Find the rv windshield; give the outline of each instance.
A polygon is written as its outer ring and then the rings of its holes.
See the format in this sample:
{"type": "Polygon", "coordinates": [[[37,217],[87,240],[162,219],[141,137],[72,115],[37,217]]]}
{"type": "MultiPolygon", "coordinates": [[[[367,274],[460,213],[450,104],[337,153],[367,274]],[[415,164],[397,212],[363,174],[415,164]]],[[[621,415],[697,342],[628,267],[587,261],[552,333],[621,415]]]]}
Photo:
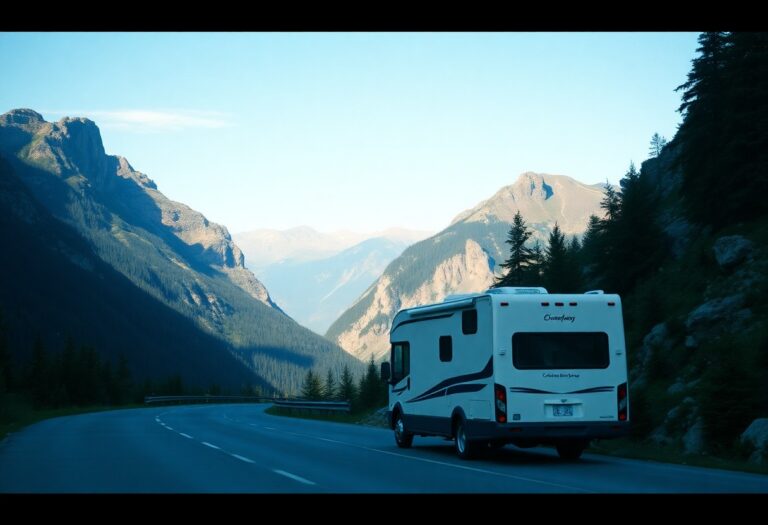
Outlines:
{"type": "Polygon", "coordinates": [[[542,333],[518,332],[512,336],[513,362],[515,368],[524,370],[537,369],[603,369],[608,367],[609,363],[608,337],[606,333],[600,332],[542,333]]]}

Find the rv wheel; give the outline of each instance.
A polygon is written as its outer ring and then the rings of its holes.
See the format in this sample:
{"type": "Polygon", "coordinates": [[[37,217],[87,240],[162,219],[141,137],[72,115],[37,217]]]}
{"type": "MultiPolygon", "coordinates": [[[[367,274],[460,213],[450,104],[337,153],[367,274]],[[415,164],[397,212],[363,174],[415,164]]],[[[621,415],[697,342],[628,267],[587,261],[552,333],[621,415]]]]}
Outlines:
{"type": "Polygon", "coordinates": [[[405,430],[404,422],[401,413],[398,411],[395,417],[394,428],[394,432],[396,443],[400,448],[410,448],[412,444],[413,440],[413,434],[405,430]]]}
{"type": "Polygon", "coordinates": [[[477,451],[478,445],[477,443],[469,440],[466,431],[466,425],[464,420],[460,419],[456,424],[455,433],[455,446],[458,457],[462,459],[471,459],[475,457],[477,451]]]}

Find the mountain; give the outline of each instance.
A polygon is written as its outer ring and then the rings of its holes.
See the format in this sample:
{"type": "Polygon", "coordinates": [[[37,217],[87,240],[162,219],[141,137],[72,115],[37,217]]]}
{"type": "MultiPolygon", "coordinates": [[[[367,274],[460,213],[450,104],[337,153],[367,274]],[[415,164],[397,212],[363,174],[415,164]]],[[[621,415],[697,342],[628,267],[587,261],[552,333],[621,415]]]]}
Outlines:
{"type": "Polygon", "coordinates": [[[505,260],[509,250],[505,240],[514,214],[519,210],[534,233],[532,238],[544,243],[556,220],[565,234],[583,234],[590,214],[601,215],[600,204],[604,192],[598,187],[586,185],[565,176],[525,172],[513,184],[502,188],[494,196],[459,214],[445,230],[406,249],[401,256],[391,262],[378,280],[372,284],[358,300],[331,325],[326,334],[327,338],[337,343],[353,355],[365,360],[371,355],[380,360],[388,351],[388,334],[392,319],[400,308],[441,301],[447,294],[482,291],[491,285],[499,264],[505,260]]]}
{"type": "Polygon", "coordinates": [[[319,333],[324,333],[333,321],[339,317],[381,274],[389,263],[399,255],[409,244],[405,242],[398,242],[382,237],[376,237],[359,243],[330,257],[310,261],[288,260],[269,265],[258,275],[272,292],[276,301],[284,311],[301,324],[319,333]]]}
{"type": "Polygon", "coordinates": [[[224,342],[232,355],[238,355],[258,377],[281,391],[297,391],[309,366],[316,369],[339,368],[346,363],[358,371],[362,365],[329,342],[297,324],[275,307],[266,289],[244,265],[244,256],[224,227],[209,221],[199,212],[165,197],[147,176],[133,169],[125,158],[105,154],[99,129],[91,120],[79,118],[66,118],[51,124],[33,110],[21,109],[0,116],[0,154],[6,158],[15,174],[52,216],[70,226],[90,245],[97,256],[143,291],[193,322],[200,328],[224,342]]]}
{"type": "Polygon", "coordinates": [[[0,157],[0,238],[6,249],[0,250],[0,312],[8,331],[9,345],[18,357],[29,351],[38,336],[48,348],[62,348],[70,336],[76,343],[93,345],[114,364],[120,356],[130,356],[129,364],[134,378],[163,380],[177,374],[184,378],[185,384],[207,387],[214,383],[236,391],[246,384],[256,384],[269,389],[269,385],[254,375],[243,362],[229,352],[227,343],[201,330],[195,323],[139,288],[123,275],[101,260],[89,243],[71,227],[52,217],[15,175],[9,163],[0,157]]]}
{"type": "Polygon", "coordinates": [[[260,229],[233,234],[234,238],[245,254],[247,267],[260,276],[271,265],[285,262],[296,263],[329,258],[368,239],[383,238],[396,243],[410,244],[428,236],[431,232],[426,232],[401,228],[393,228],[373,233],[363,233],[347,231],[339,231],[328,233],[319,232],[308,226],[300,226],[286,230],[260,229]]]}
{"type": "Polygon", "coordinates": [[[314,260],[331,256],[363,240],[363,235],[350,232],[321,233],[308,226],[300,226],[286,230],[264,229],[258,229],[234,234],[235,239],[239,245],[243,247],[248,267],[254,272],[259,273],[265,268],[272,264],[287,260],[296,262],[314,260]]]}

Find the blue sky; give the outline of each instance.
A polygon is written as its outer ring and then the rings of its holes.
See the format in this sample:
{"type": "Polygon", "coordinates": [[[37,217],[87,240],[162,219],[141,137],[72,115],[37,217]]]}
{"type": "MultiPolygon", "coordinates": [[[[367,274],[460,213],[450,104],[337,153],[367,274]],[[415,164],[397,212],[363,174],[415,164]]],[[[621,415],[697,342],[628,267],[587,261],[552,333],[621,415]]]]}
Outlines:
{"type": "Polygon", "coordinates": [[[646,158],[651,135],[656,131],[671,139],[680,121],[678,85],[684,82],[697,46],[695,33],[229,33],[35,34],[0,33],[0,67],[4,73],[0,96],[0,112],[28,106],[53,121],[65,116],[87,116],[99,123],[107,152],[125,156],[135,168],[151,177],[168,197],[188,204],[235,232],[258,228],[286,228],[306,224],[322,231],[340,230],[371,231],[393,226],[439,231],[455,216],[510,183],[525,171],[565,174],[587,183],[618,182],[632,160],[638,165],[646,158]]]}

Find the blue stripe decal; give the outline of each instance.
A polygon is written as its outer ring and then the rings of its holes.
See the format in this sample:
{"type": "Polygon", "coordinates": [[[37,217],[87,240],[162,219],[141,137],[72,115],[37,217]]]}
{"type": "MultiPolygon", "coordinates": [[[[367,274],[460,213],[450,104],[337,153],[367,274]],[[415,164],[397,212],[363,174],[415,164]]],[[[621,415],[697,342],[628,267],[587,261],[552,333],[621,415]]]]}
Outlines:
{"type": "Polygon", "coordinates": [[[406,402],[411,403],[444,395],[447,388],[461,383],[465,383],[491,377],[493,370],[493,358],[491,357],[485,367],[480,371],[475,373],[456,376],[445,380],[432,387],[421,394],[406,402]]]}

